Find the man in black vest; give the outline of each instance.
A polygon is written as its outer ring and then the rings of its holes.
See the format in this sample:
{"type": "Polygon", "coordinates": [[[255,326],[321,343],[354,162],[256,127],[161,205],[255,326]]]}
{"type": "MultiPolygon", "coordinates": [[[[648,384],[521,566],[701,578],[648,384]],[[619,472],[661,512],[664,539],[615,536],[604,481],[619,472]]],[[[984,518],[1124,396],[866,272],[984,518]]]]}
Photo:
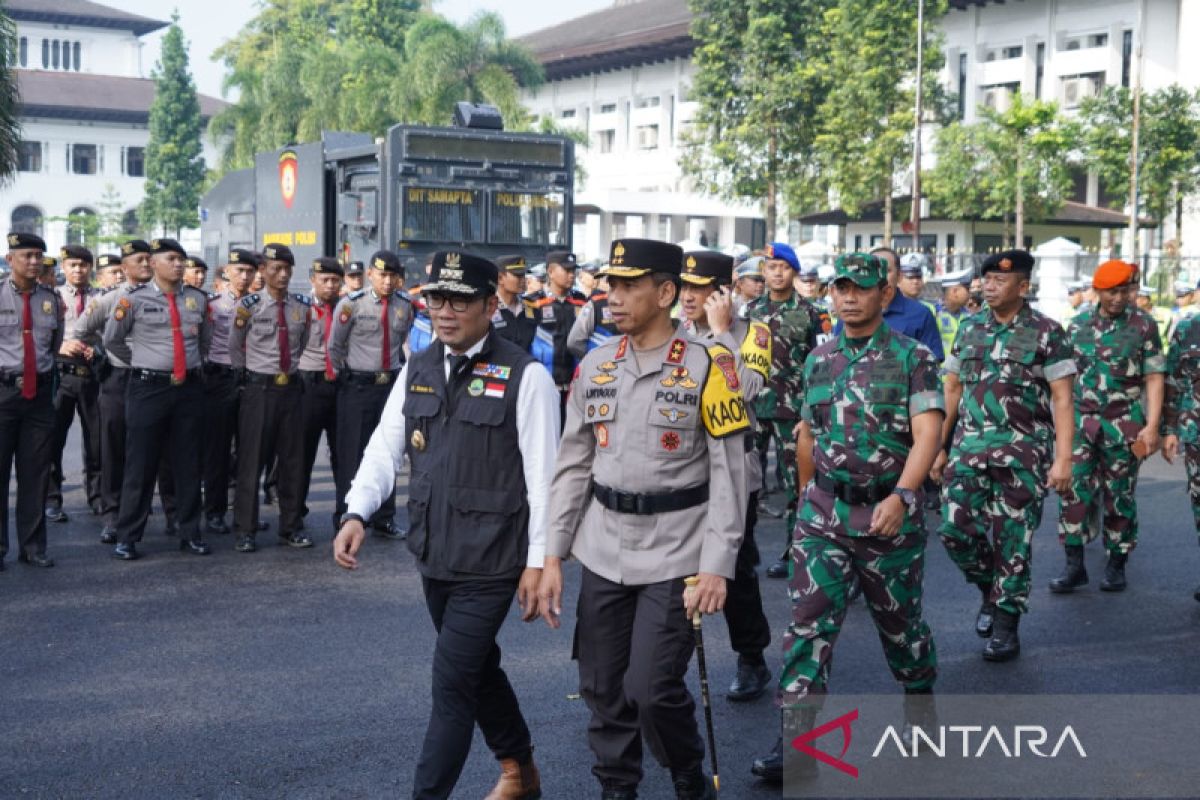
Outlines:
{"type": "Polygon", "coordinates": [[[449,798],[467,759],[476,722],[501,765],[501,778],[487,800],[514,800],[541,797],[540,779],[532,758],[532,740],[510,683],[500,665],[500,650],[494,641],[515,593],[527,622],[538,614],[536,592],[544,557],[549,487],[553,475],[558,429],[558,396],[550,374],[525,351],[495,333],[490,322],[496,310],[497,268],[492,262],[461,252],[436,252],[430,280],[422,289],[438,339],[402,368],[346,498],[347,511],[333,546],[336,562],[354,570],[367,521],[391,493],[404,456],[411,462],[408,547],[415,554],[429,611],[438,634],[433,660],[432,712],[414,779],[413,799],[449,798]]]}

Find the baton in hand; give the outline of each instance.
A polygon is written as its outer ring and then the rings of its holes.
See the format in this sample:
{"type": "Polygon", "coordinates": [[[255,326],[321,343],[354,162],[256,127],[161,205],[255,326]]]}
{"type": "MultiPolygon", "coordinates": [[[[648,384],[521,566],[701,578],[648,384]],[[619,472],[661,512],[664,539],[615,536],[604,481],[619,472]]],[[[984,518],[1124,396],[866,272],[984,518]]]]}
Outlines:
{"type": "MultiPolygon", "coordinates": [[[[702,613],[698,610],[692,615],[692,624],[696,647],[702,702],[704,710],[708,747],[711,758],[712,774],[714,789],[719,792],[719,784],[718,763],[713,726],[713,721],[702,631],[702,613]]],[[[694,592],[699,580],[698,576],[684,578],[688,591],[694,592]]]]}

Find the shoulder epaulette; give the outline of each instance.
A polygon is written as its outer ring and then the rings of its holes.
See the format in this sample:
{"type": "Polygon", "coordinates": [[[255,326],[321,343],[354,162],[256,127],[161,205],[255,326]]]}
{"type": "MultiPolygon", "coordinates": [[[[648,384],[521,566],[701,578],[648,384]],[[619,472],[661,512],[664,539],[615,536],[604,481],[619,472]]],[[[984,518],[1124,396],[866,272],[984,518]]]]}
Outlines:
{"type": "Polygon", "coordinates": [[[311,307],[312,301],[310,297],[306,295],[297,293],[292,295],[294,299],[303,304],[311,307]]]}
{"type": "Polygon", "coordinates": [[[220,295],[216,292],[206,292],[207,299],[211,302],[217,300],[220,295]]]}
{"type": "Polygon", "coordinates": [[[126,284],[126,294],[132,294],[145,288],[146,284],[138,284],[130,285],[126,284]]]}
{"type": "Polygon", "coordinates": [[[366,291],[365,289],[361,289],[350,293],[345,298],[352,301],[356,301],[365,295],[366,291]]]}
{"type": "Polygon", "coordinates": [[[249,309],[261,301],[260,294],[254,293],[245,297],[240,301],[241,305],[248,309],[249,309]]]}

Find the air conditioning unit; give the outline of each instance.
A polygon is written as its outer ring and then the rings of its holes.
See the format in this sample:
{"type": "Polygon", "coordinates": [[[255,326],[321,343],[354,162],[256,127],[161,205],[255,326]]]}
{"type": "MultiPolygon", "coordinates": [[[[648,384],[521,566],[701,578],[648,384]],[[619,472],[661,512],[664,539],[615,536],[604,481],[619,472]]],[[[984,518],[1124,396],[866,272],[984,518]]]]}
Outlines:
{"type": "Polygon", "coordinates": [[[1063,89],[1064,105],[1069,108],[1077,107],[1087,98],[1095,96],[1097,92],[1096,82],[1090,78],[1073,78],[1064,80],[1063,89]]]}
{"type": "Polygon", "coordinates": [[[1011,102],[1011,91],[1006,88],[1000,87],[989,88],[985,91],[983,104],[988,108],[999,113],[1003,113],[1009,109],[1011,102]]]}

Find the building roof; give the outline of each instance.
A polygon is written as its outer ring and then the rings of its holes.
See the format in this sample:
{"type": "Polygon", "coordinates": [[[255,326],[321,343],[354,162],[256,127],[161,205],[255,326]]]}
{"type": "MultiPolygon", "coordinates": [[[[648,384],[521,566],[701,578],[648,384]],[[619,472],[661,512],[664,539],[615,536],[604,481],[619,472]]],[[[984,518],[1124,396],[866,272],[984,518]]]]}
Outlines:
{"type": "Polygon", "coordinates": [[[562,79],[603,70],[628,67],[692,54],[694,42],[690,35],[692,15],[686,0],[637,0],[598,11],[525,35],[519,39],[542,65],[548,80],[562,79]]]}
{"type": "MultiPolygon", "coordinates": [[[[16,73],[21,100],[21,116],[32,117],[138,123],[148,123],[150,106],[155,96],[155,82],[149,79],[67,72],[18,69],[16,73]]],[[[200,93],[199,98],[201,114],[206,120],[227,106],[227,102],[200,93]]]]}
{"type": "MultiPolygon", "coordinates": [[[[1126,227],[1129,223],[1128,216],[1119,211],[1067,200],[1056,214],[1038,224],[1114,229],[1126,227]]],[[[802,225],[833,225],[842,226],[852,223],[883,223],[883,201],[874,201],[864,207],[861,213],[851,218],[844,210],[836,209],[802,216],[799,220],[802,225]]],[[[894,206],[911,206],[911,196],[906,195],[893,198],[894,206]]],[[[1142,217],[1138,223],[1141,228],[1155,228],[1158,222],[1142,217]]],[[[946,217],[931,216],[922,217],[922,221],[943,221],[946,217]]],[[[978,219],[970,221],[986,221],[978,219]]]]}
{"type": "Polygon", "coordinates": [[[88,0],[6,0],[3,4],[4,10],[13,20],[39,22],[131,30],[137,37],[168,26],[166,22],[130,13],[88,0]]]}

